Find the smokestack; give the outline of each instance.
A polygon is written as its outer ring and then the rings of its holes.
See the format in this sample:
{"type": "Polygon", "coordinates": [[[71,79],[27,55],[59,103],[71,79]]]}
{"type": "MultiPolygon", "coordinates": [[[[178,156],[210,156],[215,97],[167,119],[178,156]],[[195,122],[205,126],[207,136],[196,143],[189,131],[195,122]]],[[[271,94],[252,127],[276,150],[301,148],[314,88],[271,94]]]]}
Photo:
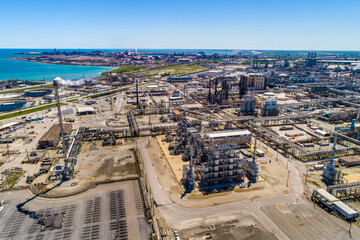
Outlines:
{"type": "Polygon", "coordinates": [[[208,99],[209,103],[211,103],[212,105],[211,96],[211,79],[209,79],[209,86],[208,99]]]}
{"type": "Polygon", "coordinates": [[[136,94],[137,108],[139,109],[140,108],[139,104],[138,89],[138,79],[136,79],[136,94]]]}
{"type": "Polygon", "coordinates": [[[218,78],[216,78],[215,81],[215,87],[214,85],[215,89],[214,96],[216,102],[217,92],[218,78]]]}
{"type": "Polygon", "coordinates": [[[61,137],[63,148],[63,158],[66,159],[66,155],[67,151],[65,142],[65,138],[64,133],[62,119],[60,103],[58,91],[58,84],[57,79],[59,78],[55,78],[53,82],[53,85],[56,99],[57,111],[58,109],[59,124],[61,137]]]}

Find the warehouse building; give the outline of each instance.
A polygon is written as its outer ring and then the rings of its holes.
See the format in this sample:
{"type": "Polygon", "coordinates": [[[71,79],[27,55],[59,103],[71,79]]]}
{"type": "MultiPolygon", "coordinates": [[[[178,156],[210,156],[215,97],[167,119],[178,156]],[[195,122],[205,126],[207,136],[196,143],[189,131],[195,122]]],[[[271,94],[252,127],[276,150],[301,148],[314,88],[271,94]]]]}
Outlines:
{"type": "Polygon", "coordinates": [[[360,165],[360,158],[357,156],[342,156],[344,157],[339,157],[339,160],[338,160],[340,164],[346,165],[347,167],[360,165]]]}
{"type": "MultiPolygon", "coordinates": [[[[55,124],[39,139],[38,144],[39,148],[45,148],[50,147],[57,146],[58,143],[60,139],[60,126],[59,124],[55,124]]],[[[64,124],[63,123],[64,134],[67,135],[71,133],[72,128],[72,124],[68,123],[64,124]]]]}
{"type": "Polygon", "coordinates": [[[94,108],[92,107],[81,107],[77,108],[77,115],[88,115],[95,114],[96,112],[94,108]]]}

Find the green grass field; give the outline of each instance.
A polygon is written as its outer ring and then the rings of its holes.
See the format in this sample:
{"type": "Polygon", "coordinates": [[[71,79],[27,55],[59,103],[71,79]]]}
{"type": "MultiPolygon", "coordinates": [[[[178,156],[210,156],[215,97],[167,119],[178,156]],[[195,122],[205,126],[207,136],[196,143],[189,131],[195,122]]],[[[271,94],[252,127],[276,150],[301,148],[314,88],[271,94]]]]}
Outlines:
{"type": "Polygon", "coordinates": [[[153,68],[150,68],[139,72],[135,74],[138,77],[153,77],[157,75],[162,75],[171,76],[182,75],[200,71],[208,70],[208,68],[207,68],[193,64],[172,64],[170,65],[166,65],[153,68]]]}
{"type": "Polygon", "coordinates": [[[147,67],[141,66],[135,66],[129,65],[126,65],[122,66],[118,68],[108,72],[103,72],[102,75],[104,75],[108,73],[124,73],[131,72],[139,70],[146,68],[147,67]]]}
{"type": "Polygon", "coordinates": [[[5,119],[19,116],[36,112],[56,107],[56,104],[49,104],[51,105],[40,106],[40,107],[24,110],[20,110],[16,112],[11,113],[0,116],[0,120],[1,120],[5,119]]]}
{"type": "MultiPolygon", "coordinates": [[[[86,96],[85,98],[93,98],[109,95],[114,93],[123,91],[135,86],[135,84],[125,87],[113,89],[108,91],[95,94],[86,96]]],[[[152,81],[148,81],[150,82],[147,82],[139,84],[139,86],[140,86],[152,83],[152,81]]]]}

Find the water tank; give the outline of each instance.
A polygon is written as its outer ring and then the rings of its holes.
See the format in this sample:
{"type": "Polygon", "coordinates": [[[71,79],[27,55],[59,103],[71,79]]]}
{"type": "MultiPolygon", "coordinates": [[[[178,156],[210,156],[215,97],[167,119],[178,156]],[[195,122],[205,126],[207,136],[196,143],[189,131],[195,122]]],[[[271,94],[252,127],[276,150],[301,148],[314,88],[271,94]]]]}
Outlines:
{"type": "MultiPolygon", "coordinates": [[[[215,151],[214,154],[216,159],[218,159],[220,156],[220,152],[219,151],[215,151]]],[[[218,163],[217,162],[217,164],[218,164],[218,163]]]]}
{"type": "Polygon", "coordinates": [[[178,91],[174,91],[173,93],[173,97],[179,97],[180,96],[180,92],[178,91]]]}
{"type": "Polygon", "coordinates": [[[230,157],[234,157],[234,150],[232,148],[230,151],[230,157]]]}

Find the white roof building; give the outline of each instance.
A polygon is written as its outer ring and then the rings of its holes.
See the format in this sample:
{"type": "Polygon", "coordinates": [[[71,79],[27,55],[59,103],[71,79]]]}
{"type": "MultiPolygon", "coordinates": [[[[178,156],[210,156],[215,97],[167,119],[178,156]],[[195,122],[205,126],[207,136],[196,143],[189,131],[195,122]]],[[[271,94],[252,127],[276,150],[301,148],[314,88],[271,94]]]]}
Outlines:
{"type": "Polygon", "coordinates": [[[92,114],[96,113],[96,110],[92,107],[78,107],[77,109],[77,113],[80,115],[88,114],[92,114]]]}
{"type": "Polygon", "coordinates": [[[246,130],[235,130],[233,131],[223,131],[207,133],[204,133],[204,137],[213,138],[219,138],[230,137],[234,137],[247,136],[251,134],[250,131],[246,130]]]}

